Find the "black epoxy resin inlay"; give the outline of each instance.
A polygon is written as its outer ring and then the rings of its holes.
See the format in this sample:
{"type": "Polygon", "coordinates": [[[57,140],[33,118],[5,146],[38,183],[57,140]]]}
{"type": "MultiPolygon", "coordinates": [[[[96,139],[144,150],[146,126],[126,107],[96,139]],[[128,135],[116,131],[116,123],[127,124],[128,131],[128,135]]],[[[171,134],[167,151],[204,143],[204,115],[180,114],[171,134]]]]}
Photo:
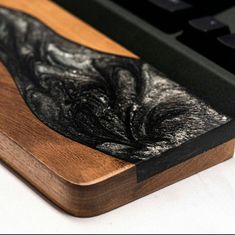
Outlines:
{"type": "Polygon", "coordinates": [[[184,88],[167,78],[153,67],[139,60],[102,53],[72,42],[61,37],[39,21],[23,13],[0,7],[0,58],[12,75],[19,89],[22,96],[33,113],[44,123],[65,136],[116,157],[131,162],[137,162],[157,157],[168,150],[179,146],[229,121],[229,117],[220,114],[201,100],[188,93],[184,88]]]}

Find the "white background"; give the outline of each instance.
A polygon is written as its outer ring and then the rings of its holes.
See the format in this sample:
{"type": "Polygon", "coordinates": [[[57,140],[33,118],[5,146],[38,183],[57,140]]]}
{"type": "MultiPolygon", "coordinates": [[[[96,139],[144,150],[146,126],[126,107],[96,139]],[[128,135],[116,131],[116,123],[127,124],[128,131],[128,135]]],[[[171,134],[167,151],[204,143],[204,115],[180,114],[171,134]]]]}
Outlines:
{"type": "Polygon", "coordinates": [[[103,233],[235,233],[235,158],[171,186],[153,194],[101,216],[93,218],[85,219],[76,218],[68,215],[53,206],[44,198],[34,191],[8,169],[4,165],[0,164],[0,233],[103,233]]]}

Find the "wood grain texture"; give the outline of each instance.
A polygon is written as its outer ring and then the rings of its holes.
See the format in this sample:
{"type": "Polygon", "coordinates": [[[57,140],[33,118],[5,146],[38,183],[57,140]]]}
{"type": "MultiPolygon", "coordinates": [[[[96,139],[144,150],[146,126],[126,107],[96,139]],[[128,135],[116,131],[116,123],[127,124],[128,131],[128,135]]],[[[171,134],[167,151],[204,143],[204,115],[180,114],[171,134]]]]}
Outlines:
{"type": "MultiPolygon", "coordinates": [[[[16,142],[20,146],[50,168],[54,172],[70,181],[82,184],[86,184],[106,178],[113,174],[117,174],[134,166],[131,164],[125,163],[114,158],[108,157],[103,153],[96,151],[78,143],[68,139],[50,129],[40,122],[31,112],[25,104],[17,89],[14,82],[5,68],[1,64],[0,69],[0,107],[1,111],[0,116],[0,132],[4,133],[16,142]]],[[[26,0],[20,0],[18,1],[0,1],[0,5],[16,8],[32,14],[40,19],[64,36],[69,38],[79,43],[83,43],[87,42],[90,47],[94,41],[93,47],[112,52],[112,45],[114,45],[114,51],[124,54],[125,50],[81,21],[71,16],[49,1],[34,0],[32,5],[26,0]],[[56,19],[52,16],[52,11],[57,15],[56,19]]],[[[129,55],[128,50],[125,54],[129,55]]]]}
{"type": "MultiPolygon", "coordinates": [[[[5,162],[55,203],[73,215],[85,217],[97,215],[111,210],[143,196],[149,193],[164,187],[232,157],[234,148],[234,141],[229,142],[168,170],[141,183],[137,183],[135,165],[111,157],[66,138],[50,129],[38,120],[31,112],[25,104],[16,87],[10,75],[4,66],[0,64],[0,157],[5,162]]],[[[136,56],[80,20],[72,16],[59,7],[49,1],[43,0],[32,0],[34,1],[22,0],[13,1],[5,0],[0,0],[1,5],[14,8],[29,13],[38,18],[61,35],[71,40],[102,51],[133,57],[137,57],[136,56]]]]}

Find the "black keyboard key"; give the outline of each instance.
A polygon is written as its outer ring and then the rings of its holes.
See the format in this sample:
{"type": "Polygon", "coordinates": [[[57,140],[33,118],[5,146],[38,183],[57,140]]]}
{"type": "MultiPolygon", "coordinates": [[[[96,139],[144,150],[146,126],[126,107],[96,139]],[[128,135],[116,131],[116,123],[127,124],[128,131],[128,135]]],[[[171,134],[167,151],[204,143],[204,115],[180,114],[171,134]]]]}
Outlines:
{"type": "Polygon", "coordinates": [[[173,33],[178,31],[183,28],[183,26],[187,21],[189,19],[194,16],[194,9],[192,5],[184,1],[180,0],[150,0],[146,1],[149,2],[149,6],[151,9],[152,18],[152,22],[157,26],[164,31],[169,33],[173,33]]]}
{"type": "Polygon", "coordinates": [[[184,0],[191,4],[195,6],[198,10],[200,12],[205,15],[211,14],[215,14],[223,11],[229,8],[230,7],[235,6],[235,1],[233,0],[184,0]]]}
{"type": "Polygon", "coordinates": [[[216,19],[213,17],[209,16],[201,18],[192,20],[189,21],[189,31],[191,31],[195,34],[198,34],[198,36],[216,37],[229,33],[229,27],[216,19]]]}
{"type": "Polygon", "coordinates": [[[128,0],[113,0],[118,4],[129,10],[158,28],[165,32],[170,33],[174,33],[182,29],[189,19],[192,19],[195,15],[195,10],[193,6],[189,3],[183,0],[138,0],[134,1],[128,0]]]}
{"type": "Polygon", "coordinates": [[[229,27],[216,19],[214,17],[209,16],[201,18],[190,20],[184,32],[179,38],[179,40],[191,47],[202,54],[211,56],[214,52],[214,49],[217,42],[217,38],[220,36],[231,33],[230,32],[229,27]]]}
{"type": "Polygon", "coordinates": [[[218,63],[232,72],[235,72],[235,33],[233,34],[229,34],[219,37],[217,42],[218,42],[217,48],[218,50],[218,54],[217,59],[218,63]]]}
{"type": "Polygon", "coordinates": [[[189,9],[192,8],[192,5],[188,3],[181,0],[147,0],[152,4],[160,9],[170,13],[181,12],[189,9]]]}
{"type": "Polygon", "coordinates": [[[227,34],[229,35],[225,35],[218,38],[218,41],[223,45],[230,50],[231,49],[235,50],[235,34],[227,34]]]}

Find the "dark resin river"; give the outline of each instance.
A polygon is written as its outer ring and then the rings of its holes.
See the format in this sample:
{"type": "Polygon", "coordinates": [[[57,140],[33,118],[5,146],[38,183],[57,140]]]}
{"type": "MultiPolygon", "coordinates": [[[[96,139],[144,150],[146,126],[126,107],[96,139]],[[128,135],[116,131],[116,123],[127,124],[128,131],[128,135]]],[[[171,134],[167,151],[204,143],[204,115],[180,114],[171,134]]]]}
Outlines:
{"type": "Polygon", "coordinates": [[[31,110],[44,124],[67,137],[121,159],[132,162],[158,157],[162,153],[176,147],[228,122],[229,118],[219,113],[199,99],[189,93],[181,86],[170,80],[150,65],[139,60],[102,53],[64,39],[37,20],[23,13],[0,7],[0,59],[5,65],[14,79],[23,98],[31,110]]]}

